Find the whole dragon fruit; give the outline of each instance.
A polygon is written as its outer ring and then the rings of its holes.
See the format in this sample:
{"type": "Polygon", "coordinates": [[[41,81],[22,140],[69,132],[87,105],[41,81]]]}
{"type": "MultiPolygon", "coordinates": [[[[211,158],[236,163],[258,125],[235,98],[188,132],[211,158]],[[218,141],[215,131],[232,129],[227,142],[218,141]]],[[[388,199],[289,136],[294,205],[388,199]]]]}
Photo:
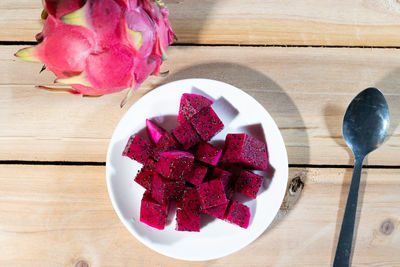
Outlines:
{"type": "MultiPolygon", "coordinates": [[[[162,0],[44,0],[44,9],[42,15],[44,22],[43,31],[35,36],[38,42],[37,46],[21,49],[15,55],[23,60],[41,62],[58,77],[55,82],[69,85],[73,88],[65,88],[61,89],[76,94],[81,94],[89,96],[97,96],[116,92],[130,88],[121,105],[125,104],[132,92],[139,87],[149,75],[159,75],[161,62],[166,59],[165,49],[173,42],[174,36],[168,18],[168,12],[162,0]]],[[[45,89],[55,90],[59,89],[41,86],[45,89]]]]}

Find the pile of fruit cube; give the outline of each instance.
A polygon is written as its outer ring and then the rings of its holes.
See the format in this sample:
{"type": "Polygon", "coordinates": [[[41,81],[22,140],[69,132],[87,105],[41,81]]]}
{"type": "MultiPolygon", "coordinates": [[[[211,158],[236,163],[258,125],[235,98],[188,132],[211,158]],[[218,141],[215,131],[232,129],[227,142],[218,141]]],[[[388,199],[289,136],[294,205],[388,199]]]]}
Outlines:
{"type": "Polygon", "coordinates": [[[186,93],[181,96],[178,117],[179,126],[169,132],[150,120],[146,120],[147,131],[150,141],[136,135],[130,137],[122,154],[144,165],[133,180],[146,189],[141,200],[140,221],[150,226],[161,230],[165,228],[170,205],[173,201],[178,208],[176,212],[176,231],[200,231],[200,218],[202,214],[207,214],[217,218],[245,228],[249,227],[250,211],[248,207],[233,198],[236,193],[242,194],[252,199],[256,197],[263,180],[262,176],[255,174],[251,170],[266,171],[268,166],[268,153],[266,144],[245,133],[236,134],[227,134],[224,147],[220,148],[210,143],[211,138],[221,131],[224,125],[212,107],[213,101],[200,95],[186,93]],[[237,170],[236,174],[230,171],[233,166],[237,170]]]}

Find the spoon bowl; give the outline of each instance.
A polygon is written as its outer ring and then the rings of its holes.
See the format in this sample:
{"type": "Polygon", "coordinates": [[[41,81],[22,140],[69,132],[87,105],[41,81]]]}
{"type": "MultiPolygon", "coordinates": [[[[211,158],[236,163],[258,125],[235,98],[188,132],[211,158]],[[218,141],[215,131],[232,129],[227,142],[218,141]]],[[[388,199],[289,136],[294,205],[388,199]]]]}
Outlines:
{"type": "Polygon", "coordinates": [[[377,148],[384,141],[388,131],[390,118],[388,105],[383,94],[377,88],[367,88],[357,95],[348,106],[343,121],[343,136],[346,143],[354,153],[355,157],[359,155],[366,155],[377,148]]]}
{"type": "Polygon", "coordinates": [[[356,213],[361,172],[363,161],[366,155],[379,147],[385,139],[387,134],[390,122],[390,118],[388,105],[384,96],[377,88],[367,88],[357,95],[348,106],[343,121],[343,136],[346,143],[353,152],[355,159],[354,169],[340,233],[333,265],[335,267],[345,267],[350,266],[353,236],[356,213]]]}

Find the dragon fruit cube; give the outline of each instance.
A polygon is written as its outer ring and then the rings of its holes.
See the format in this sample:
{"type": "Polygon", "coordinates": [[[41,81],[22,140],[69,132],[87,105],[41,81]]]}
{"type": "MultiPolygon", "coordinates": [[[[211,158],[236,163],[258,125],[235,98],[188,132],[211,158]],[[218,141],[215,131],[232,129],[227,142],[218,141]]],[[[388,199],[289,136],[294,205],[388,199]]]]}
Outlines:
{"type": "Polygon", "coordinates": [[[122,154],[124,156],[126,156],[139,162],[140,163],[144,164],[145,162],[148,158],[151,145],[148,141],[138,136],[132,135],[129,139],[122,154]]]}
{"type": "Polygon", "coordinates": [[[222,154],[222,149],[220,149],[211,144],[206,142],[201,142],[197,147],[195,154],[196,159],[197,159],[205,163],[215,166],[217,165],[222,154]]]}
{"type": "Polygon", "coordinates": [[[215,112],[210,106],[204,108],[193,116],[190,120],[194,128],[198,133],[203,141],[207,141],[209,140],[215,135],[223,129],[224,125],[215,112]]]}
{"type": "Polygon", "coordinates": [[[225,142],[225,150],[222,157],[221,162],[224,164],[236,164],[246,168],[249,168],[263,171],[267,170],[268,164],[268,155],[267,148],[266,144],[247,134],[227,134],[225,142]]]}
{"type": "Polygon", "coordinates": [[[224,187],[221,180],[217,179],[218,180],[212,180],[201,184],[197,186],[197,190],[199,194],[202,209],[206,209],[212,207],[224,204],[224,203],[229,202],[228,201],[225,194],[224,187]]]}
{"type": "Polygon", "coordinates": [[[144,166],[138,173],[135,178],[134,181],[140,185],[144,188],[148,190],[151,190],[153,177],[154,175],[154,171],[149,171],[144,169],[144,166]]]}
{"type": "Polygon", "coordinates": [[[225,170],[215,167],[214,167],[210,173],[209,175],[210,179],[219,179],[221,180],[225,190],[226,196],[227,199],[231,199],[234,193],[234,191],[235,177],[229,172],[225,170]]]}
{"type": "Polygon", "coordinates": [[[199,143],[201,140],[200,136],[197,133],[195,129],[194,129],[189,121],[185,121],[180,125],[172,131],[172,133],[185,150],[187,150],[193,146],[199,143]]]}
{"type": "Polygon", "coordinates": [[[167,131],[163,128],[154,122],[148,119],[146,119],[146,127],[148,134],[150,137],[150,138],[155,144],[158,143],[161,138],[167,131]]]}
{"type": "Polygon", "coordinates": [[[212,216],[220,219],[224,219],[224,216],[229,202],[226,202],[226,203],[216,206],[205,209],[202,209],[202,212],[208,214],[212,216]]]}
{"type": "Polygon", "coordinates": [[[180,147],[179,143],[167,132],[165,132],[160,138],[150,151],[149,153],[150,157],[151,157],[157,161],[159,160],[160,156],[163,152],[171,151],[179,149],[180,147]]]}
{"type": "Polygon", "coordinates": [[[151,191],[152,181],[154,175],[155,169],[157,162],[152,159],[149,157],[145,162],[143,166],[136,176],[134,180],[136,182],[140,185],[146,189],[151,191]]]}
{"type": "Polygon", "coordinates": [[[199,232],[200,230],[200,213],[198,210],[186,209],[179,209],[177,210],[176,219],[177,223],[176,228],[177,231],[186,231],[199,232]]]}
{"type": "Polygon", "coordinates": [[[200,111],[200,110],[213,104],[213,101],[207,98],[200,95],[194,94],[186,93],[181,96],[179,111],[178,118],[177,117],[178,122],[182,124],[184,121],[189,120],[194,115],[200,111]]]}
{"type": "Polygon", "coordinates": [[[193,167],[191,174],[187,177],[186,181],[194,185],[200,185],[203,181],[207,173],[208,168],[205,166],[201,165],[197,163],[195,163],[194,162],[193,167]]]}
{"type": "Polygon", "coordinates": [[[182,151],[170,151],[168,152],[163,152],[160,156],[160,158],[157,164],[156,171],[164,177],[173,180],[186,180],[191,173],[193,165],[194,160],[194,156],[190,153],[182,151]]]}
{"type": "Polygon", "coordinates": [[[195,188],[187,187],[186,186],[183,196],[183,200],[182,207],[186,209],[194,209],[199,210],[201,205],[198,193],[196,189],[195,188]]]}
{"type": "Polygon", "coordinates": [[[155,172],[152,181],[151,194],[152,198],[161,204],[167,204],[170,200],[180,201],[185,188],[185,182],[182,180],[171,180],[165,179],[156,173],[155,172]]]}
{"type": "Polygon", "coordinates": [[[245,205],[240,203],[237,201],[233,201],[231,200],[228,206],[225,216],[225,220],[226,220],[231,223],[239,226],[246,229],[249,225],[250,217],[250,212],[249,208],[245,205]]]}
{"type": "Polygon", "coordinates": [[[263,179],[263,177],[246,170],[241,170],[240,174],[236,181],[235,186],[235,191],[243,194],[252,198],[256,198],[256,196],[262,183],[263,179]]]}
{"type": "Polygon", "coordinates": [[[143,196],[141,201],[140,216],[140,221],[148,225],[157,229],[162,230],[165,228],[167,218],[168,210],[168,205],[158,203],[153,199],[151,198],[150,194],[147,190],[143,196]]]}

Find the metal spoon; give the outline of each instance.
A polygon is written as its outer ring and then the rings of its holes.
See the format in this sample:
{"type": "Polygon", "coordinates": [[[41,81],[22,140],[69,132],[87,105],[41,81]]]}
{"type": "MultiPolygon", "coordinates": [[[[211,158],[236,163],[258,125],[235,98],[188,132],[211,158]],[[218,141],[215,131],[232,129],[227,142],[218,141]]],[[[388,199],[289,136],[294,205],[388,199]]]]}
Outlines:
{"type": "Polygon", "coordinates": [[[353,152],[355,159],[355,163],[349,192],[342,224],[333,266],[336,267],[343,267],[350,266],[350,262],[355,221],[362,164],[366,155],[377,148],[382,144],[387,134],[390,122],[389,108],[384,96],[377,88],[367,88],[357,95],[348,106],[343,121],[343,136],[345,141],[353,152]]]}

